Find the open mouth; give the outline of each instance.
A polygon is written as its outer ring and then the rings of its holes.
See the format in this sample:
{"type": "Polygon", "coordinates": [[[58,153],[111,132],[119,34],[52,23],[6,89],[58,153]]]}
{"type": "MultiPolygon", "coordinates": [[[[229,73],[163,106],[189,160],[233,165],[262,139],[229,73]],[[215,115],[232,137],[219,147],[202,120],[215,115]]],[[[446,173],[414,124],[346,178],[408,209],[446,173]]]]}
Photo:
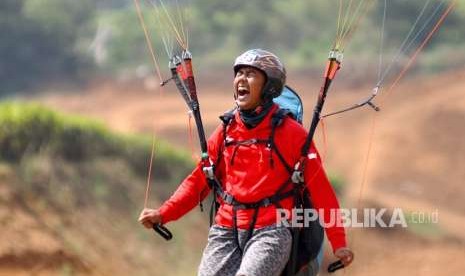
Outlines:
{"type": "Polygon", "coordinates": [[[244,96],[249,94],[250,93],[248,89],[244,87],[238,87],[237,92],[237,96],[244,96]]]}

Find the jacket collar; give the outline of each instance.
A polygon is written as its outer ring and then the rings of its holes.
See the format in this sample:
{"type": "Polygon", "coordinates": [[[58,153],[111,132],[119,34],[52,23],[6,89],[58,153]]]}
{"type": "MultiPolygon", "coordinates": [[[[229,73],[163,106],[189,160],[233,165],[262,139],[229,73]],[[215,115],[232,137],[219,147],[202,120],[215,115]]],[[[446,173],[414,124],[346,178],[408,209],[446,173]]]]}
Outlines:
{"type": "Polygon", "coordinates": [[[262,130],[269,129],[271,125],[271,119],[273,115],[276,111],[279,108],[277,104],[274,103],[272,107],[268,113],[262,121],[255,127],[250,129],[246,127],[245,123],[242,120],[238,111],[238,110],[235,111],[235,115],[234,118],[235,122],[240,128],[241,129],[248,131],[253,131],[253,132],[262,130]]]}

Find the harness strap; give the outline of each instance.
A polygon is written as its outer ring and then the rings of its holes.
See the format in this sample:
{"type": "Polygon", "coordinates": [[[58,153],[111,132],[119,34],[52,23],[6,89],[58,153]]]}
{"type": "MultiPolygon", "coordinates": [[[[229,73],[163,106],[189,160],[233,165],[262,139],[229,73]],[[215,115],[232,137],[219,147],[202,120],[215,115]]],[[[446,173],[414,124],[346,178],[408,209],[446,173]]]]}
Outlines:
{"type": "Polygon", "coordinates": [[[258,215],[260,208],[258,207],[254,209],[254,212],[251,223],[250,223],[246,239],[246,241],[250,240],[251,236],[252,238],[254,227],[255,229],[256,220],[257,222],[258,215]]]}
{"type": "Polygon", "coordinates": [[[234,204],[233,206],[233,234],[235,238],[237,246],[237,248],[241,251],[241,255],[243,251],[240,244],[238,231],[237,220],[237,208],[234,204]]]}
{"type": "MultiPolygon", "coordinates": [[[[242,254],[243,250],[240,244],[238,229],[237,222],[237,210],[240,209],[238,205],[233,205],[233,234],[235,238],[237,245],[238,248],[242,254]]],[[[249,226],[246,239],[245,241],[247,241],[252,237],[254,228],[257,220],[260,207],[256,207],[255,209],[254,207],[254,212],[252,218],[252,220],[249,226]]]]}
{"type": "Polygon", "coordinates": [[[218,195],[219,195],[223,194],[223,190],[220,183],[219,182],[216,178],[216,177],[212,179],[208,178],[207,179],[207,183],[210,188],[213,192],[214,197],[211,203],[210,209],[210,213],[209,217],[210,221],[210,226],[214,225],[213,224],[215,214],[219,207],[219,203],[216,197],[218,195]]]}
{"type": "Polygon", "coordinates": [[[210,207],[209,218],[210,228],[213,225],[214,217],[216,213],[217,205],[217,204],[216,200],[212,200],[210,207]]]}
{"type": "MultiPolygon", "coordinates": [[[[257,221],[260,208],[269,206],[273,204],[278,208],[282,206],[278,203],[282,200],[289,197],[295,196],[295,191],[294,189],[287,192],[281,194],[277,194],[266,198],[254,203],[242,203],[238,201],[230,194],[224,191],[217,195],[220,196],[226,204],[232,205],[233,217],[233,234],[236,241],[237,246],[242,253],[243,250],[240,243],[238,230],[237,219],[237,210],[254,209],[252,220],[249,225],[247,233],[246,242],[252,237],[255,226],[257,221]]],[[[289,181],[285,183],[289,183],[289,181]]],[[[284,185],[282,186],[288,186],[284,185]]]]}
{"type": "MultiPolygon", "coordinates": [[[[272,126],[271,133],[269,139],[269,148],[274,150],[281,162],[289,173],[292,173],[292,168],[286,161],[276,145],[275,144],[274,138],[275,136],[275,132],[278,126],[283,122],[284,118],[285,118],[291,114],[293,113],[286,109],[278,109],[278,111],[273,114],[272,121],[272,126]]],[[[273,164],[272,155],[272,151],[270,151],[270,160],[271,164],[273,164]]]]}
{"type": "Polygon", "coordinates": [[[226,192],[222,192],[221,194],[218,194],[223,200],[226,204],[234,206],[239,210],[243,210],[260,208],[267,207],[271,205],[275,205],[284,199],[288,198],[289,197],[294,196],[294,190],[291,190],[284,193],[276,194],[272,196],[268,197],[256,202],[250,203],[245,203],[238,201],[230,194],[226,192]]]}
{"type": "MultiPolygon", "coordinates": [[[[216,197],[217,193],[222,193],[222,189],[221,184],[215,177],[211,178],[207,176],[207,183],[210,188],[213,192],[214,197],[211,203],[209,216],[210,218],[210,226],[213,226],[214,217],[219,207],[219,203],[216,197]]],[[[222,128],[223,137],[226,137],[227,132],[227,128],[230,123],[234,117],[235,108],[219,117],[223,123],[223,130],[222,128]]],[[[213,166],[213,174],[221,159],[223,154],[222,150],[218,150],[217,158],[215,163],[213,166]]]]}
{"type": "MultiPolygon", "coordinates": [[[[276,145],[274,144],[274,140],[273,135],[270,140],[270,148],[274,149],[274,151],[278,157],[281,162],[289,173],[292,174],[293,170],[291,166],[287,163],[283,156],[276,145]]],[[[271,152],[270,150],[270,154],[271,156],[271,152]]]]}

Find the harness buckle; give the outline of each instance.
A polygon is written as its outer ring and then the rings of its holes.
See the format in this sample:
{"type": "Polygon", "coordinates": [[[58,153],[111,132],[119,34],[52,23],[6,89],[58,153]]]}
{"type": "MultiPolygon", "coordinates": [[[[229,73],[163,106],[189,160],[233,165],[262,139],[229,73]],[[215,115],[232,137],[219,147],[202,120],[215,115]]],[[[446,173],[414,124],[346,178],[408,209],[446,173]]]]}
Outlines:
{"type": "Polygon", "coordinates": [[[295,170],[292,175],[292,182],[296,184],[298,184],[304,182],[303,172],[298,170],[295,170]]]}
{"type": "Polygon", "coordinates": [[[213,166],[209,166],[207,167],[203,167],[202,169],[206,177],[211,180],[214,180],[215,177],[214,170],[213,166]]]}
{"type": "Polygon", "coordinates": [[[223,196],[223,198],[224,202],[230,205],[232,205],[234,200],[234,197],[230,194],[225,193],[223,196]]]}
{"type": "Polygon", "coordinates": [[[294,171],[292,175],[291,179],[294,184],[299,184],[304,182],[304,178],[303,169],[301,165],[301,162],[297,162],[294,167],[294,171]]]}
{"type": "Polygon", "coordinates": [[[266,207],[270,206],[272,202],[270,198],[265,198],[262,202],[262,206],[265,207],[266,207]]]}

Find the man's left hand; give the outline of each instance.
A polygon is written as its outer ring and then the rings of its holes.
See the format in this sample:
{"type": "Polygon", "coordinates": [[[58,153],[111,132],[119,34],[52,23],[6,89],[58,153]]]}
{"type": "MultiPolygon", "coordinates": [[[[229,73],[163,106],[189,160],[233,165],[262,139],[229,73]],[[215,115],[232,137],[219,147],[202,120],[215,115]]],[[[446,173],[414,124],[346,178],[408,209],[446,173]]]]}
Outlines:
{"type": "Polygon", "coordinates": [[[354,258],[354,254],[349,247],[343,247],[338,249],[337,249],[335,253],[334,253],[336,257],[340,259],[344,265],[344,267],[345,267],[349,266],[352,262],[354,258]]]}

